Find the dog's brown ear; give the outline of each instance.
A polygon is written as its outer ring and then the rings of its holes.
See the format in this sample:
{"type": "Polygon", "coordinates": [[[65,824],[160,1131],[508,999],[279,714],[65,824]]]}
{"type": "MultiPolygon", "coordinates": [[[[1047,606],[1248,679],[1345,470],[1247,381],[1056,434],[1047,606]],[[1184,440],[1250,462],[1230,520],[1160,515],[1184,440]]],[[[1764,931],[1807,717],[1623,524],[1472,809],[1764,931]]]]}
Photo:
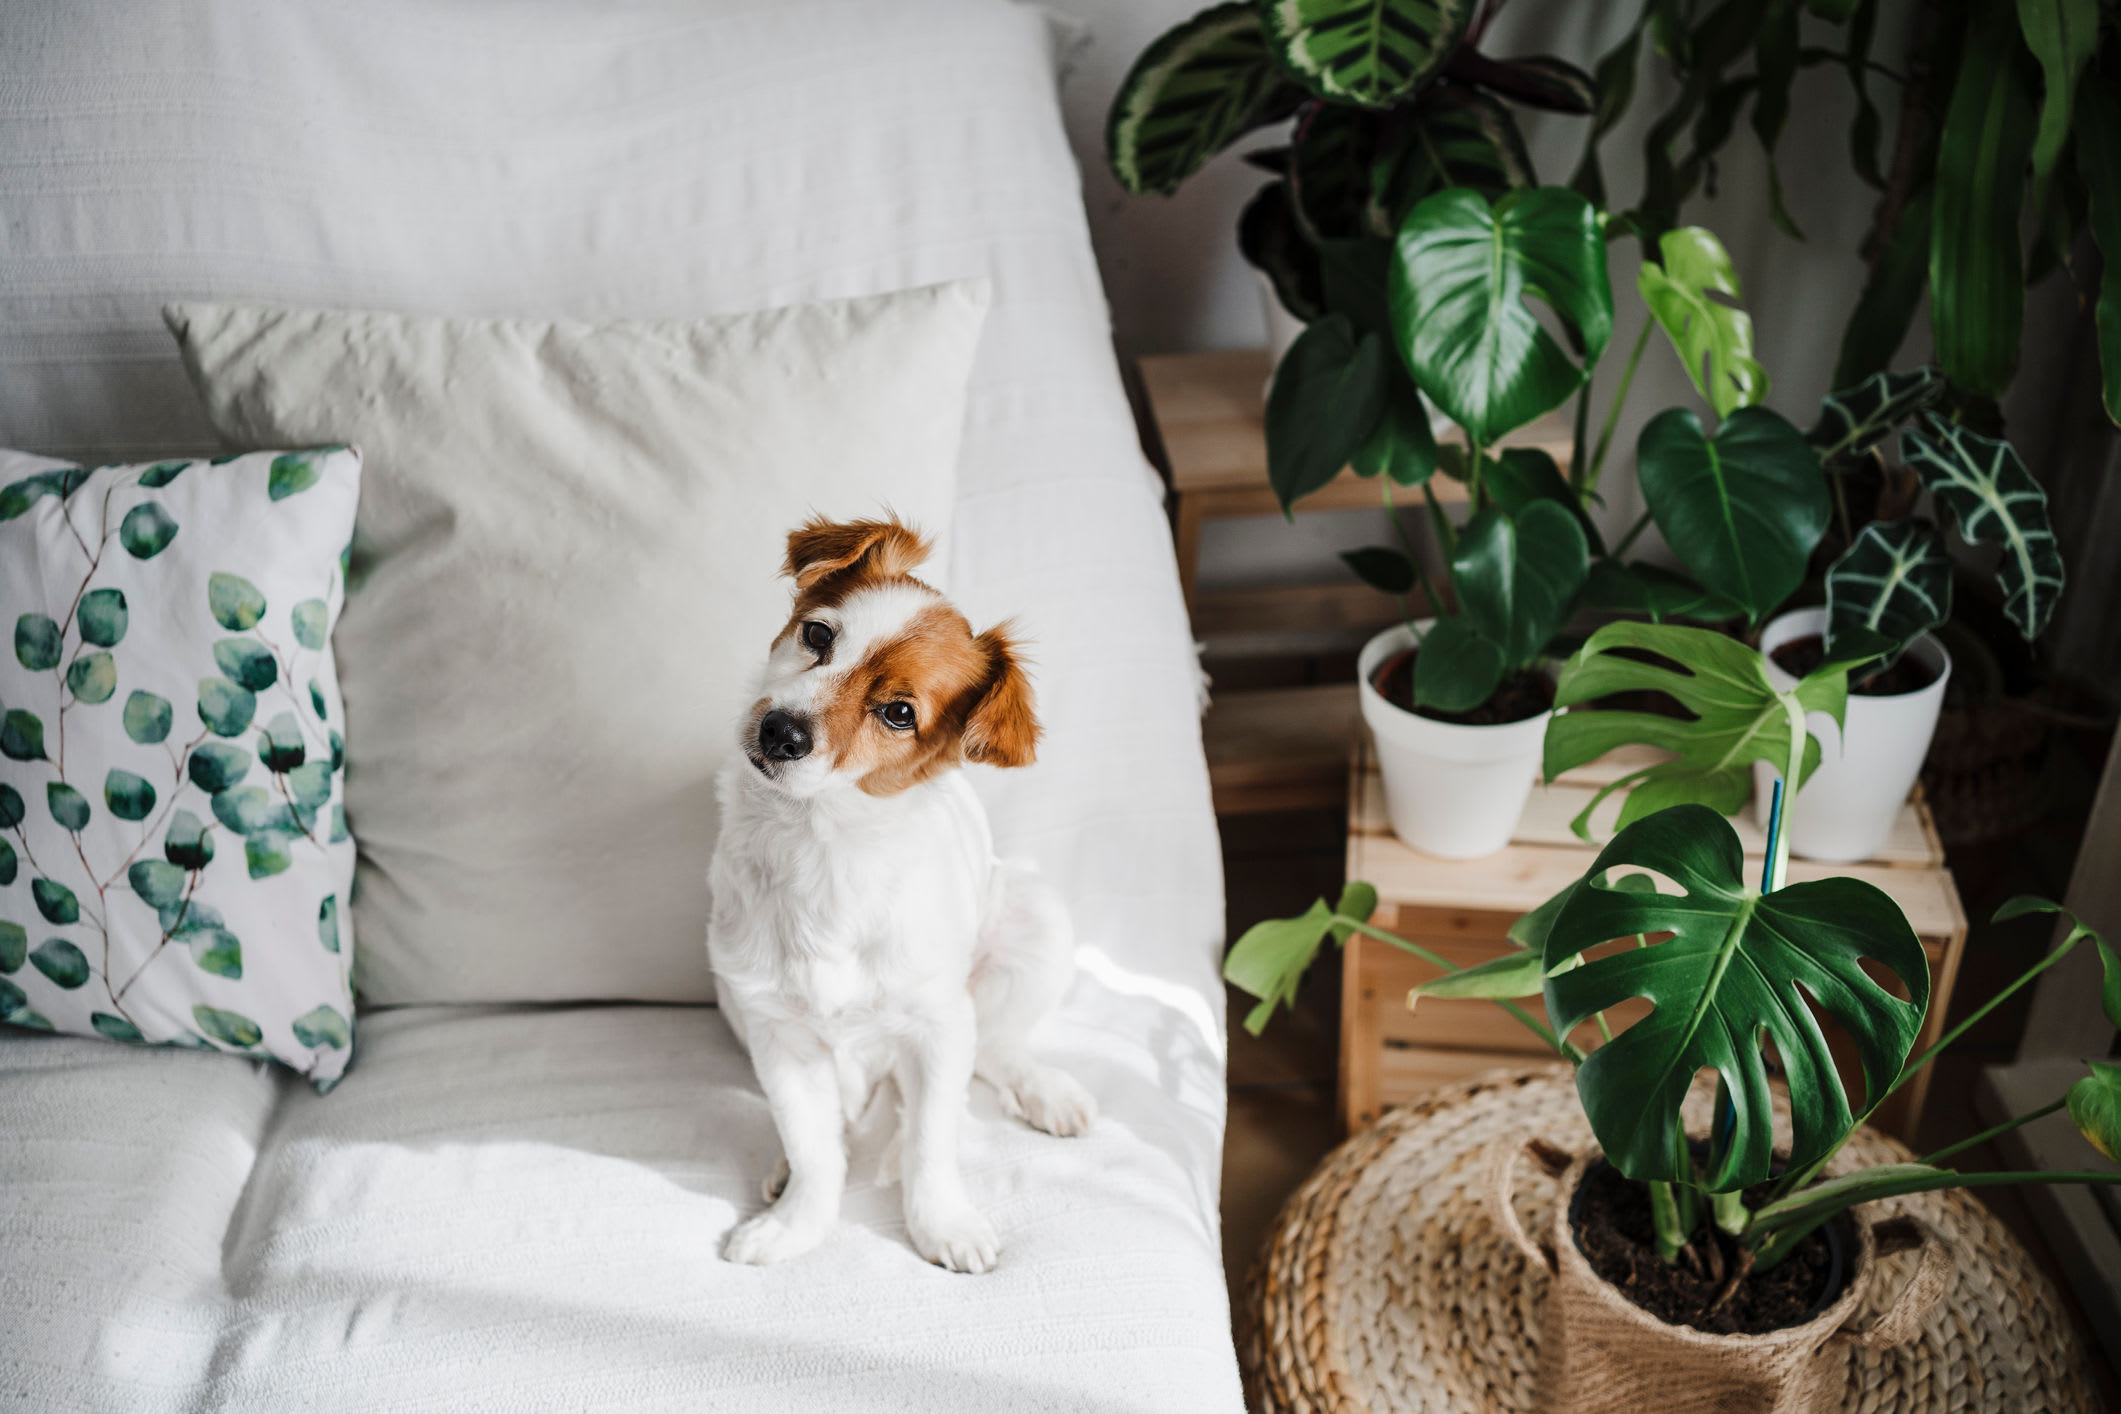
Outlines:
{"type": "Polygon", "coordinates": [[[968,717],[961,738],[965,760],[1005,767],[1032,765],[1041,728],[1035,715],[1032,690],[1006,623],[979,635],[974,644],[986,657],[988,669],[980,697],[968,717]]]}
{"type": "Polygon", "coordinates": [[[931,548],[925,537],[896,519],[833,522],[816,516],[789,534],[783,572],[795,580],[798,589],[808,589],[829,576],[857,568],[885,577],[904,575],[927,559],[931,548]]]}

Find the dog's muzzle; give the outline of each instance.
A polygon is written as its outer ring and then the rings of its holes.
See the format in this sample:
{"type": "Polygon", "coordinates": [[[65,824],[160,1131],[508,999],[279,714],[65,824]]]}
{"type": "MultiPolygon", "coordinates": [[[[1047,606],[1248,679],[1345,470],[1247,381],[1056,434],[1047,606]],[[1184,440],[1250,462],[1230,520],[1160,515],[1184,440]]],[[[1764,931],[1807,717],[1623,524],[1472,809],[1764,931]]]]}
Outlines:
{"type": "Polygon", "coordinates": [[[758,749],[766,759],[779,762],[795,761],[809,755],[814,741],[807,725],[801,718],[777,708],[766,713],[760,722],[757,735],[758,749]]]}

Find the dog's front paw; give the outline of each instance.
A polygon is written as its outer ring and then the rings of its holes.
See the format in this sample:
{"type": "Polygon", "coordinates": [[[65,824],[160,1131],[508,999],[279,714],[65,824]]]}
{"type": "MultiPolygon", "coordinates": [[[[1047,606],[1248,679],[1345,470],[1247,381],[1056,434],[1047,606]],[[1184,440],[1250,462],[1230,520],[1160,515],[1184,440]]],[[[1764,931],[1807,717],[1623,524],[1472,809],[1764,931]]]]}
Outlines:
{"type": "Polygon", "coordinates": [[[816,1247],[827,1234],[830,1224],[791,1222],[773,1208],[737,1224],[725,1241],[722,1254],[729,1261],[750,1265],[770,1265],[794,1258],[816,1247]]]}
{"type": "Polygon", "coordinates": [[[999,1246],[997,1235],[988,1220],[974,1208],[966,1205],[923,1216],[909,1215],[909,1234],[916,1249],[925,1259],[954,1272],[976,1274],[990,1271],[998,1260],[999,1246]]]}
{"type": "Polygon", "coordinates": [[[1070,1137],[1081,1135],[1091,1127],[1097,1112],[1096,1100],[1086,1088],[1065,1072],[1053,1067],[1039,1067],[1017,1086],[1010,1096],[1019,1115],[1031,1126],[1052,1135],[1070,1137]]]}

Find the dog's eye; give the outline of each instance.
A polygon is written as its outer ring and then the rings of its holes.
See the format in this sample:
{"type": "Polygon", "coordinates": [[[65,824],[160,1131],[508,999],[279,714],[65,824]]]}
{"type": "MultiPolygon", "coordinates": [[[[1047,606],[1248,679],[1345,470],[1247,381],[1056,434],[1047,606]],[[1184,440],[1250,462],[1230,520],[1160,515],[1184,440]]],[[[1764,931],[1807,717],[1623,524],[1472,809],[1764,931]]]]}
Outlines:
{"type": "Polygon", "coordinates": [[[801,632],[802,641],[810,650],[821,656],[829,652],[834,642],[834,631],[827,625],[818,621],[807,621],[802,625],[801,632]]]}
{"type": "Polygon", "coordinates": [[[887,704],[879,709],[879,714],[886,725],[895,730],[905,731],[913,729],[916,724],[916,714],[911,704],[901,701],[887,704]]]}

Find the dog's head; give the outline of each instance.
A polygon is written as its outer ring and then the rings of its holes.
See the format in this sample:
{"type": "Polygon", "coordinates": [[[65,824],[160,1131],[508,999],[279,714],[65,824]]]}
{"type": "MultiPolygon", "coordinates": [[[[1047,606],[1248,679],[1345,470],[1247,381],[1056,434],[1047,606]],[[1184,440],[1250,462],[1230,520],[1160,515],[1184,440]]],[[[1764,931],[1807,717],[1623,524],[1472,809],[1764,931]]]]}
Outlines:
{"type": "Polygon", "coordinates": [[[1039,731],[1030,688],[1006,624],[975,635],[964,617],[936,591],[910,573],[927,558],[930,546],[917,532],[894,519],[834,523],[815,518],[789,535],[784,571],[797,586],[791,616],[772,644],[758,696],[742,725],[743,749],[759,775],[791,794],[806,796],[849,784],[871,795],[889,796],[968,761],[1011,767],[1031,764],[1039,731]]]}

